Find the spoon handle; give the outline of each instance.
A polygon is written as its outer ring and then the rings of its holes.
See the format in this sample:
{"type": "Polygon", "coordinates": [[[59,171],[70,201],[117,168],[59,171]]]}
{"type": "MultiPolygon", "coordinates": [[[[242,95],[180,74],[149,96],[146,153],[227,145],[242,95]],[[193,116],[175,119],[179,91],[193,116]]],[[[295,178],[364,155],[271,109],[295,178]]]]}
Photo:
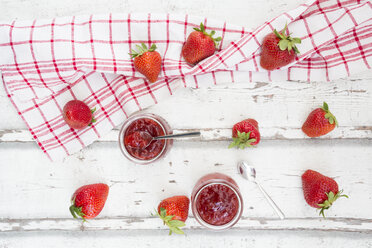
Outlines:
{"type": "Polygon", "coordinates": [[[179,138],[188,137],[199,136],[202,134],[199,131],[198,132],[194,132],[184,133],[168,135],[162,136],[154,137],[154,140],[161,140],[168,139],[179,138]]]}
{"type": "Polygon", "coordinates": [[[268,202],[277,214],[282,221],[285,217],[285,216],[278,206],[275,203],[262,187],[256,180],[256,183],[258,187],[262,193],[265,197],[268,202]]]}

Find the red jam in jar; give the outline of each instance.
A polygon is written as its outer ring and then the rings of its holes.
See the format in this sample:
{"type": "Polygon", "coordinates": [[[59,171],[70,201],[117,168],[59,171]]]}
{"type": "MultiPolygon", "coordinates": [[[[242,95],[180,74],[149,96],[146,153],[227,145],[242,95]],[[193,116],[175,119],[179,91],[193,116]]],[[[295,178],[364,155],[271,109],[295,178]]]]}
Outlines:
{"type": "Polygon", "coordinates": [[[230,177],[221,173],[210,173],[200,178],[194,187],[191,197],[191,205],[193,214],[196,220],[202,225],[213,230],[222,230],[230,228],[238,222],[242,214],[243,208],[243,200],[237,183],[230,177]]]}
{"type": "Polygon", "coordinates": [[[161,136],[165,135],[164,131],[160,124],[154,120],[147,118],[141,118],[133,121],[127,128],[124,135],[124,144],[125,148],[130,155],[140,160],[150,160],[158,156],[162,152],[165,145],[165,140],[157,140],[149,141],[148,138],[140,134],[146,133],[154,137],[161,136]]]}
{"type": "Polygon", "coordinates": [[[239,208],[239,201],[235,192],[229,187],[223,184],[212,184],[202,189],[196,201],[196,208],[201,218],[207,223],[211,225],[224,225],[230,222],[237,215],[239,208]]]}

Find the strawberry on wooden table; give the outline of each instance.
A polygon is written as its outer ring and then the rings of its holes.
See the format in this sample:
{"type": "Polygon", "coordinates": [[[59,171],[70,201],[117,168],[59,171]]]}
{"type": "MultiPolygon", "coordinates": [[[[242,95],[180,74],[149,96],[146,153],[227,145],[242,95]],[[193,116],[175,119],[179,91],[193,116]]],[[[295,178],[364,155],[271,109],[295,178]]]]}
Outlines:
{"type": "Polygon", "coordinates": [[[63,117],[65,121],[71,128],[76,129],[82,129],[90,125],[96,121],[93,116],[94,111],[95,113],[95,108],[91,110],[83,101],[77,100],[72,100],[68,102],[67,102],[63,109],[63,117]]]}
{"type": "Polygon", "coordinates": [[[282,31],[278,32],[274,29],[273,33],[268,34],[264,39],[262,44],[262,48],[260,62],[261,67],[267,70],[274,70],[289,64],[294,61],[296,55],[299,51],[295,45],[301,43],[301,38],[293,38],[289,35],[286,34],[287,28],[286,24],[282,31]]]}
{"type": "Polygon", "coordinates": [[[177,234],[184,234],[184,232],[179,228],[185,226],[185,222],[188,217],[189,205],[190,201],[187,196],[173,196],[162,200],[158,206],[157,215],[163,220],[164,224],[168,226],[170,230],[169,233],[170,236],[173,232],[177,234]]]}
{"type": "Polygon", "coordinates": [[[324,102],[322,107],[316,109],[311,112],[304,123],[302,127],[302,130],[307,136],[312,137],[318,137],[326,134],[330,132],[337,126],[338,126],[338,123],[335,117],[330,111],[327,103],[325,102],[324,102]]]}
{"type": "Polygon", "coordinates": [[[257,145],[260,141],[260,134],[257,121],[253,119],[246,119],[242,121],[235,124],[232,129],[232,135],[233,141],[229,146],[229,148],[236,147],[243,149],[247,147],[251,147],[257,145]]]}
{"type": "Polygon", "coordinates": [[[201,23],[200,28],[194,28],[194,31],[188,37],[182,49],[182,56],[184,57],[185,61],[193,65],[197,64],[199,62],[215,53],[218,42],[221,41],[221,37],[213,38],[215,31],[211,31],[211,33],[206,33],[203,23],[201,23]]]}
{"type": "Polygon", "coordinates": [[[325,217],[324,212],[327,208],[328,210],[336,200],[341,197],[349,197],[346,195],[342,195],[343,190],[339,191],[337,182],[333,179],[329,177],[323,175],[318,172],[311,170],[307,170],[302,176],[302,185],[303,189],[304,197],[307,203],[312,207],[320,209],[320,213],[319,214],[325,217]]]}
{"type": "Polygon", "coordinates": [[[156,51],[157,46],[153,43],[149,49],[148,49],[146,45],[142,42],[141,46],[137,45],[138,51],[136,51],[132,49],[132,53],[130,53],[131,57],[134,58],[134,66],[138,72],[139,71],[142,74],[152,83],[156,82],[161,71],[161,67],[162,61],[161,55],[156,51]]]}
{"type": "Polygon", "coordinates": [[[70,207],[70,212],[74,218],[81,218],[85,221],[87,219],[91,219],[97,216],[102,210],[104,206],[108,196],[109,190],[109,186],[103,183],[94,184],[86,185],[81,187],[76,190],[72,197],[72,204],[70,207]]]}

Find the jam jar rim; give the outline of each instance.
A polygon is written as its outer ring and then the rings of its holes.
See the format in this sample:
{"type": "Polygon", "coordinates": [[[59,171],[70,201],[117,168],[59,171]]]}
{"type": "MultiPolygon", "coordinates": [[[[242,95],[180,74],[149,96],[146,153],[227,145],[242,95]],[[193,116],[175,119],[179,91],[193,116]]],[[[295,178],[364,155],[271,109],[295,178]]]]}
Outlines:
{"type": "MultiPolygon", "coordinates": [[[[227,181],[228,180],[217,178],[219,179],[213,179],[213,178],[208,180],[200,186],[197,189],[192,195],[193,195],[192,204],[192,211],[195,218],[201,225],[210,229],[214,231],[222,231],[230,228],[234,226],[240,219],[242,215],[243,211],[243,199],[238,186],[236,186],[232,183],[227,181]],[[196,204],[198,197],[202,190],[211,185],[219,185],[224,185],[230,188],[237,196],[239,204],[239,207],[237,212],[233,219],[227,223],[223,225],[214,225],[210,224],[203,220],[203,219],[200,215],[197,210],[196,204]]],[[[233,179],[232,180],[235,182],[233,179]]]]}
{"type": "Polygon", "coordinates": [[[126,131],[130,124],[132,124],[135,120],[142,119],[150,119],[158,123],[164,132],[164,134],[168,134],[172,133],[172,130],[167,122],[161,117],[157,115],[150,113],[143,113],[139,114],[135,114],[129,117],[123,124],[120,130],[119,135],[119,146],[122,153],[127,159],[137,164],[149,164],[154,162],[161,158],[163,156],[164,156],[170,146],[169,142],[165,141],[163,148],[159,154],[155,157],[149,160],[142,160],[135,157],[130,154],[127,150],[124,143],[124,136],[126,131]],[[167,127],[164,125],[168,125],[169,133],[167,131],[167,127]],[[159,118],[161,121],[160,121],[155,118],[159,118]],[[162,120],[165,124],[161,123],[161,122],[162,120]]]}

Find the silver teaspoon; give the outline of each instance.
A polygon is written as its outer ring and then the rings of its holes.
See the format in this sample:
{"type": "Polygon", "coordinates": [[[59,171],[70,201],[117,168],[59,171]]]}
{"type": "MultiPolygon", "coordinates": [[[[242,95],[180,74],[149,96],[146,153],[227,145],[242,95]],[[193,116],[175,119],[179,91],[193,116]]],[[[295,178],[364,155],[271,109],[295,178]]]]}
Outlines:
{"type": "Polygon", "coordinates": [[[285,217],[285,216],[278,206],[275,203],[262,187],[258,182],[256,179],[256,172],[254,167],[247,165],[249,164],[245,161],[240,161],[239,163],[238,161],[237,167],[239,174],[241,174],[243,178],[244,178],[255,183],[258,187],[268,202],[277,214],[279,217],[279,218],[283,220],[285,217]]]}

